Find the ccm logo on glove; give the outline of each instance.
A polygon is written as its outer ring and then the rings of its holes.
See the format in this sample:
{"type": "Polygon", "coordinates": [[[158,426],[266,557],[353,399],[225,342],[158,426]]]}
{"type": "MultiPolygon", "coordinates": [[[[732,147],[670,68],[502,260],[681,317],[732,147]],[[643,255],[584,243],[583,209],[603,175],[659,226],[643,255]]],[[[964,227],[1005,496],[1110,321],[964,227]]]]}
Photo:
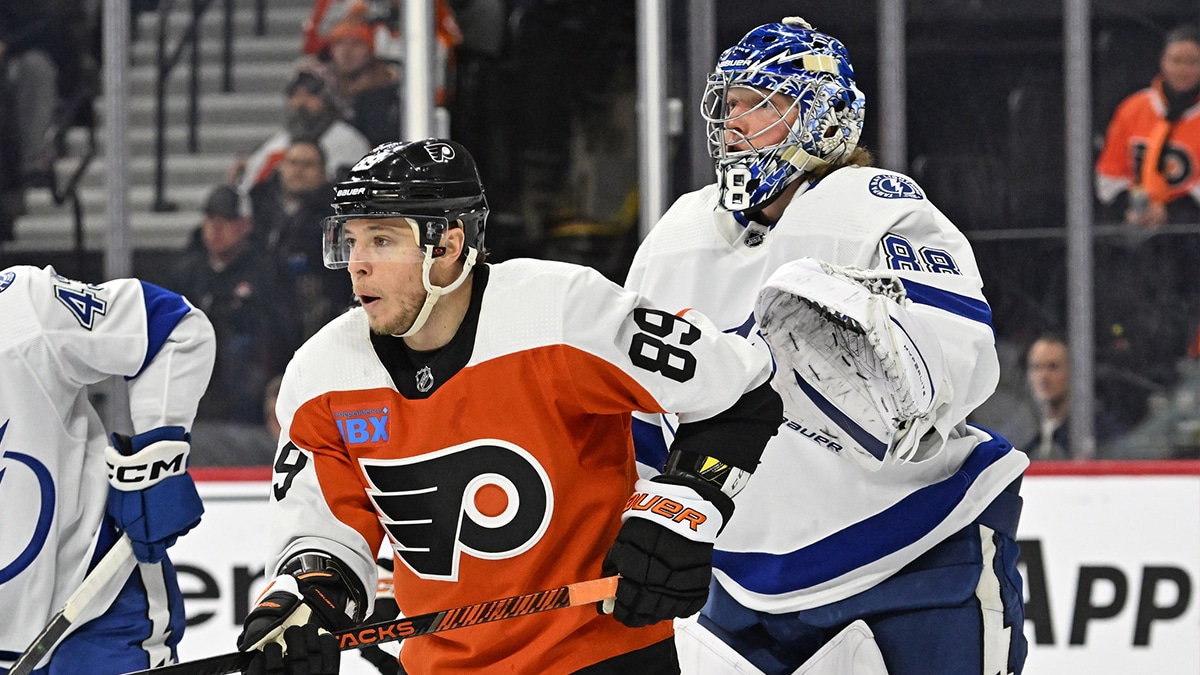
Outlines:
{"type": "Polygon", "coordinates": [[[187,460],[190,450],[190,444],[185,441],[158,441],[131,455],[124,455],[115,447],[106,448],[105,458],[108,468],[108,477],[111,485],[118,490],[127,491],[138,490],[155,485],[168,477],[185,474],[187,467],[187,460]]]}

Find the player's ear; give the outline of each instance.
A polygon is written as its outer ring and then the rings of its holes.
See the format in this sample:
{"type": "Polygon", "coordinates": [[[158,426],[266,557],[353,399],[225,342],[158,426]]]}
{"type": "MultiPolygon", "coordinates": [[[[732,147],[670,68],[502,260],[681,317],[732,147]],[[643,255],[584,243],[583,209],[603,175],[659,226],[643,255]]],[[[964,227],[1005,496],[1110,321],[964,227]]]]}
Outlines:
{"type": "Polygon", "coordinates": [[[465,235],[462,227],[452,227],[446,231],[442,238],[441,243],[446,252],[439,259],[452,263],[457,262],[464,250],[465,244],[465,235]]]}

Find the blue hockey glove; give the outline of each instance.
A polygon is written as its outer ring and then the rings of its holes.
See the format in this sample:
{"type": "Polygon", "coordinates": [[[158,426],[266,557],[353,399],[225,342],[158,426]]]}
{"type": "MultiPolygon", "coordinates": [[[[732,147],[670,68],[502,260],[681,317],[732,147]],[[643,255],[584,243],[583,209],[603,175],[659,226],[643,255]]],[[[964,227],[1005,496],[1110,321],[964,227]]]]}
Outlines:
{"type": "Polygon", "coordinates": [[[726,518],[714,501],[724,499],[732,512],[732,500],[720,494],[718,488],[702,485],[700,480],[684,480],[678,477],[659,476],[652,480],[639,480],[622,514],[623,524],[602,565],[603,575],[620,574],[613,613],[614,618],[629,627],[643,627],[666,619],[689,616],[700,610],[707,600],[711,574],[713,543],[726,518]]]}
{"type": "Polygon", "coordinates": [[[158,562],[166,558],[166,549],[174,544],[177,539],[199,523],[203,510],[203,505],[187,468],[190,447],[188,435],[182,427],[160,427],[132,437],[116,434],[111,435],[112,446],[105,451],[110,485],[107,512],[117,527],[129,535],[137,559],[141,562],[158,562]]]}

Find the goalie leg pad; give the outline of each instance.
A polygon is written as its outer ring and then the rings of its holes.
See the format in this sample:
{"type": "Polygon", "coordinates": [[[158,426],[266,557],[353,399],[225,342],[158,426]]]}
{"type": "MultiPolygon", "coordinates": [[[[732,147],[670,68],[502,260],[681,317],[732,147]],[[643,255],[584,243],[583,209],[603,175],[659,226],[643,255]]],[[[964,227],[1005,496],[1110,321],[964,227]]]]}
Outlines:
{"type": "Polygon", "coordinates": [[[861,620],[856,620],[836,635],[798,669],[792,675],[889,675],[883,658],[872,632],[867,624],[861,620]]]}
{"type": "Polygon", "coordinates": [[[675,639],[682,675],[763,675],[761,671],[734,649],[693,619],[681,619],[675,621],[675,639]]]}

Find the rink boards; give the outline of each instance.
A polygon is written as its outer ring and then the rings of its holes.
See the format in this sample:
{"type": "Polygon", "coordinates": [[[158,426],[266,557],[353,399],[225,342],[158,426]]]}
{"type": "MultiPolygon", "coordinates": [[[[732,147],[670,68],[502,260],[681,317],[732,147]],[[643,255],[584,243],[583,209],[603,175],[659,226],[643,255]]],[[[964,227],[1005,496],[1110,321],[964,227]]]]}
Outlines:
{"type": "MultiPolygon", "coordinates": [[[[1023,483],[1025,506],[1019,530],[1027,601],[1025,633],[1031,643],[1026,673],[1076,673],[1126,675],[1131,672],[1150,672],[1168,675],[1200,672],[1200,487],[1200,461],[1034,464],[1023,483]]],[[[189,625],[180,649],[183,660],[230,651],[252,599],[262,586],[269,470],[255,469],[195,469],[206,510],[202,523],[171,550],[187,600],[189,625]]],[[[359,658],[346,659],[343,673],[374,673],[374,668],[359,658]]]]}

